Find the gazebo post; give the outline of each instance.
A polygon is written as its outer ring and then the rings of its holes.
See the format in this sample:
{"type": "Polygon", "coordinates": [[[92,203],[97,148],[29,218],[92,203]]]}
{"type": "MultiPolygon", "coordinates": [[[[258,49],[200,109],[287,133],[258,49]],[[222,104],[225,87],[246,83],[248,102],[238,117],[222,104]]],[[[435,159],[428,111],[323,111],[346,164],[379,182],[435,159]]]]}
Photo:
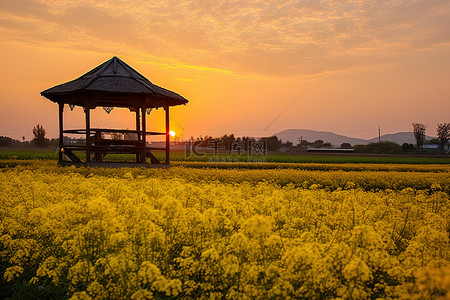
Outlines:
{"type": "Polygon", "coordinates": [[[142,138],[143,144],[141,154],[141,162],[144,163],[146,158],[146,108],[145,104],[141,107],[142,123],[142,138]]]}
{"type": "Polygon", "coordinates": [[[90,162],[91,149],[90,134],[90,109],[88,105],[86,105],[84,110],[85,110],[86,131],[86,162],[90,162]]]}
{"type": "Polygon", "coordinates": [[[169,122],[169,106],[166,106],[165,109],[165,116],[166,134],[166,148],[165,163],[168,164],[170,163],[169,152],[170,154],[170,136],[169,131],[170,133],[169,122]]]}
{"type": "Polygon", "coordinates": [[[63,143],[63,115],[64,103],[58,102],[59,112],[59,150],[58,157],[60,164],[63,160],[63,155],[64,155],[62,151],[63,143]]]}
{"type": "MultiPolygon", "coordinates": [[[[140,127],[140,112],[139,107],[136,107],[136,122],[137,140],[139,141],[141,140],[140,127]]],[[[137,163],[140,162],[140,157],[138,153],[136,155],[136,161],[137,163]]]]}

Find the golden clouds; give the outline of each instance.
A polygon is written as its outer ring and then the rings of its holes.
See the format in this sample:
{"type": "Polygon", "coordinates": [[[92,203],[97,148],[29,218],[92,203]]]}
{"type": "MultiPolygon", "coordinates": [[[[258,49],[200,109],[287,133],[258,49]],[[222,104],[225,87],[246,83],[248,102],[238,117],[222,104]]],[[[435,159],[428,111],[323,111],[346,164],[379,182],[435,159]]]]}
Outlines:
{"type": "Polygon", "coordinates": [[[432,0],[404,1],[254,1],[160,1],[156,2],[128,1],[59,1],[57,6],[54,1],[15,0],[1,2],[0,7],[0,35],[3,40],[10,39],[32,40],[41,43],[55,43],[62,47],[75,47],[88,50],[120,52],[125,46],[129,54],[130,50],[161,58],[176,60],[182,64],[228,70],[240,74],[253,73],[275,76],[287,76],[306,75],[395,61],[397,55],[450,41],[450,27],[447,21],[450,14],[450,5],[448,1],[432,0]]]}
{"type": "MultiPolygon", "coordinates": [[[[191,101],[188,109],[173,114],[188,135],[236,133],[246,135],[267,135],[289,128],[309,128],[353,135],[363,131],[360,137],[371,138],[379,125],[391,132],[409,130],[412,121],[430,124],[448,122],[450,65],[448,52],[450,48],[450,2],[446,0],[343,0],[285,0],[281,1],[243,0],[142,1],[138,0],[9,0],[0,2],[0,59],[4,68],[0,75],[0,95],[3,109],[0,113],[0,134],[18,137],[31,134],[30,128],[40,122],[52,137],[57,135],[54,107],[39,97],[39,92],[48,87],[72,79],[114,55],[121,57],[155,83],[178,92],[191,101]],[[263,129],[309,84],[308,93],[280,117],[268,133],[263,129]],[[20,106],[34,107],[24,113],[19,110],[20,106]],[[22,113],[22,119],[9,119],[22,113]]],[[[101,126],[133,127],[133,120],[118,110],[111,115],[100,114],[96,119],[101,126]]]]}

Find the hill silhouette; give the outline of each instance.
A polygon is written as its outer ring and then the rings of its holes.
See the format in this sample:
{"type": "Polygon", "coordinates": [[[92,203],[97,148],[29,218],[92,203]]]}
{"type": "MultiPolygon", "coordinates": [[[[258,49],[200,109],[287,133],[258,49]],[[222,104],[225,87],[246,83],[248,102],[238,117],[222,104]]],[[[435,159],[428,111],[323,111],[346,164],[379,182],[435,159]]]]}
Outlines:
{"type": "MultiPolygon", "coordinates": [[[[378,136],[371,139],[365,139],[355,138],[324,131],[318,131],[306,129],[289,129],[276,133],[275,135],[284,142],[289,141],[295,145],[299,143],[300,139],[306,140],[309,142],[313,142],[317,140],[322,140],[325,142],[329,142],[335,146],[339,146],[343,143],[348,143],[352,145],[362,144],[366,144],[374,142],[378,142],[378,136]]],[[[401,145],[405,143],[415,144],[415,140],[413,132],[399,132],[392,134],[386,134],[381,136],[381,141],[387,141],[394,142],[401,145]]],[[[434,137],[426,136],[426,139],[431,139],[434,137]]]]}

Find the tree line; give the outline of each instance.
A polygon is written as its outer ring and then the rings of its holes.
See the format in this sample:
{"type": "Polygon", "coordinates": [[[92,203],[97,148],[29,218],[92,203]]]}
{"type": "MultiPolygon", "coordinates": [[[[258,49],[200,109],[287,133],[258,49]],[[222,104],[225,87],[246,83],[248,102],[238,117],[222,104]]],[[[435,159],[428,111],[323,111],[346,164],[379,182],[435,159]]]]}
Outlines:
{"type": "MultiPolygon", "coordinates": [[[[52,138],[50,139],[46,137],[46,131],[41,124],[37,124],[37,125],[33,127],[32,131],[34,138],[30,141],[26,141],[24,136],[22,137],[22,141],[18,140],[8,137],[4,136],[0,136],[0,147],[10,147],[23,148],[36,147],[40,148],[51,147],[59,147],[59,138],[52,138]]],[[[64,141],[66,144],[69,140],[72,144],[80,142],[80,139],[76,139],[67,137],[64,137],[64,141]]]]}
{"type": "MultiPolygon", "coordinates": [[[[375,142],[364,145],[356,145],[352,147],[350,143],[342,143],[339,148],[342,149],[354,149],[356,153],[389,153],[393,154],[419,152],[423,150],[424,143],[432,144],[434,143],[439,145],[439,149],[441,153],[445,153],[445,147],[448,146],[448,141],[450,138],[450,123],[437,124],[436,133],[439,138],[426,141],[425,131],[427,126],[419,123],[412,123],[414,136],[416,141],[416,145],[409,143],[404,143],[400,145],[394,142],[386,141],[375,142]]],[[[276,136],[264,137],[257,139],[247,136],[241,137],[237,137],[233,134],[225,134],[218,137],[209,136],[191,137],[188,141],[194,142],[201,147],[208,147],[220,140],[225,150],[229,150],[229,147],[235,143],[242,143],[247,152],[248,141],[266,141],[268,151],[278,151],[283,148],[286,150],[304,150],[310,148],[334,148],[331,143],[318,140],[311,142],[302,139],[295,145],[289,141],[284,142],[276,136]]]]}
{"type": "Polygon", "coordinates": [[[24,135],[21,141],[4,136],[0,136],[0,147],[20,147],[18,148],[27,147],[31,147],[33,146],[42,148],[43,147],[53,146],[57,147],[59,143],[59,139],[50,139],[46,138],[46,131],[41,124],[37,124],[37,125],[33,127],[32,131],[34,138],[30,141],[26,141],[24,135]]]}
{"type": "MultiPolygon", "coordinates": [[[[440,123],[442,124],[437,124],[436,131],[436,132],[438,138],[436,142],[439,144],[440,150],[442,154],[445,150],[445,147],[448,143],[449,138],[450,140],[450,123],[440,123]]],[[[416,141],[416,145],[418,149],[421,149],[425,143],[426,131],[427,126],[423,124],[419,123],[412,123],[414,136],[416,141]]]]}
{"type": "MultiPolygon", "coordinates": [[[[201,147],[209,147],[220,144],[220,148],[229,151],[231,147],[240,146],[243,151],[247,151],[251,142],[264,142],[268,151],[280,151],[281,149],[290,150],[299,150],[306,149],[310,147],[317,148],[332,148],[331,143],[318,140],[311,142],[302,139],[295,145],[289,141],[284,142],[274,135],[273,136],[257,138],[246,136],[238,137],[233,134],[225,134],[217,137],[206,135],[195,138],[191,137],[188,142],[195,143],[201,147]]],[[[401,146],[393,142],[383,142],[371,143],[367,145],[356,145],[353,147],[348,143],[342,143],[339,148],[344,149],[349,149],[353,148],[355,152],[364,153],[397,153],[422,151],[425,143],[435,143],[439,145],[439,149],[441,153],[445,153],[450,137],[450,123],[443,123],[437,124],[436,130],[437,138],[426,142],[426,125],[419,123],[412,123],[414,138],[415,136],[416,145],[405,143],[401,146]]],[[[37,124],[32,130],[34,138],[29,142],[23,137],[23,141],[16,140],[9,137],[0,136],[0,147],[25,147],[29,146],[44,147],[57,147],[59,144],[59,138],[50,139],[46,138],[46,131],[41,124],[37,124]]]]}

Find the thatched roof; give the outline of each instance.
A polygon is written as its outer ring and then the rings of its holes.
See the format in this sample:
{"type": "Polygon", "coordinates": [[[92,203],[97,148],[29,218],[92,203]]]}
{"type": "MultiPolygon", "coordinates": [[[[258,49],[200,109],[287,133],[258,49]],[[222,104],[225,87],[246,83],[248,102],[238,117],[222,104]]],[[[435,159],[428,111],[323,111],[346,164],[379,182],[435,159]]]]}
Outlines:
{"type": "Polygon", "coordinates": [[[41,92],[41,95],[54,102],[94,107],[99,106],[126,107],[133,108],[142,106],[144,103],[147,108],[153,108],[186,104],[188,100],[176,93],[158,86],[154,84],[116,56],[74,80],[64,83],[41,92]]]}

